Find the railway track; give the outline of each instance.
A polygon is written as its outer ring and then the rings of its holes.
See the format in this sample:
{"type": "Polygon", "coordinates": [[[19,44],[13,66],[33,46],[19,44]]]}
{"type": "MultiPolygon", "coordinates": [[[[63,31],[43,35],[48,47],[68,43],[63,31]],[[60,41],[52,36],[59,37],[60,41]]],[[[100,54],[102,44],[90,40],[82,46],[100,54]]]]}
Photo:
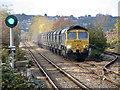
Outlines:
{"type": "Polygon", "coordinates": [[[120,54],[119,53],[111,52],[107,52],[105,53],[111,55],[115,57],[111,62],[107,63],[104,67],[105,73],[104,78],[105,78],[109,81],[119,86],[120,88],[120,73],[118,71],[118,73],[110,69],[110,66],[111,68],[113,64],[117,62],[119,62],[120,58],[120,56],[119,58],[120,54]],[[114,79],[113,80],[113,78],[114,78],[114,79]]]}
{"type": "Polygon", "coordinates": [[[34,62],[35,62],[38,67],[41,72],[42,70],[42,72],[47,79],[50,84],[52,87],[53,88],[57,90],[58,90],[58,88],[49,76],[42,67],[37,60],[37,59],[31,51],[24,42],[23,44],[25,45],[26,48],[27,46],[27,49],[33,61],[34,62]]]}
{"type": "MultiPolygon", "coordinates": [[[[88,87],[75,78],[65,71],[58,66],[46,57],[42,54],[37,52],[37,51],[34,51],[34,54],[36,52],[36,55],[33,54],[33,50],[31,50],[28,48],[31,48],[31,46],[27,43],[24,44],[27,45],[27,46],[31,55],[34,60],[39,68],[41,68],[39,69],[43,71],[41,72],[45,72],[44,73],[48,79],[51,84],[52,84],[53,88],[57,89],[61,88],[65,88],[63,83],[63,87],[61,84],[59,84],[60,81],[59,80],[55,80],[55,76],[53,79],[53,75],[54,76],[56,75],[54,74],[49,75],[50,73],[49,70],[46,69],[51,69],[49,68],[53,69],[52,71],[57,71],[52,73],[58,73],[63,74],[59,76],[64,76],[64,78],[67,78],[67,82],[65,82],[69,84],[71,82],[72,83],[72,87],[70,88],[76,88],[74,87],[79,88],[90,89],[88,87]],[[38,61],[38,59],[41,55],[43,59],[40,61],[38,61]],[[43,66],[45,65],[43,64],[47,63],[47,66],[48,66],[50,67],[43,66]],[[51,68],[52,65],[53,67],[54,65],[55,69],[52,68],[54,67],[51,68]],[[48,64],[52,64],[50,66],[48,64]],[[52,78],[50,77],[51,75],[52,77],[52,78]],[[39,63],[42,62],[41,64],[39,63]],[[37,54],[37,58],[36,56],[37,54]],[[49,74],[47,74],[48,72],[49,74]],[[56,83],[57,81],[57,85],[56,83]]],[[[69,88],[68,86],[67,88],[69,88]]]]}
{"type": "Polygon", "coordinates": [[[119,62],[120,58],[120,53],[110,52],[106,52],[106,54],[114,56],[115,58],[110,62],[105,65],[104,68],[106,71],[111,72],[115,74],[120,75],[120,73],[118,73],[112,70],[110,70],[110,66],[111,68],[113,64],[117,62],[119,62]]]}
{"type": "MultiPolygon", "coordinates": [[[[107,53],[107,54],[112,55],[114,56],[114,59],[108,63],[106,64],[102,67],[101,68],[104,73],[103,74],[102,79],[103,77],[106,81],[107,80],[112,83],[118,86],[119,88],[120,86],[120,73],[118,73],[114,71],[109,69],[118,59],[118,57],[117,57],[115,52],[114,54],[116,55],[114,55],[111,53],[112,54],[107,53]],[[114,76],[115,79],[113,79],[114,76]]],[[[75,64],[83,69],[84,69],[90,72],[91,73],[96,75],[98,76],[100,75],[96,72],[98,71],[94,69],[100,68],[100,65],[94,64],[95,63],[90,63],[86,61],[84,62],[80,63],[82,64],[74,63],[75,64]],[[91,66],[93,66],[91,68],[87,68],[89,64],[91,66]],[[84,65],[85,64],[87,65],[84,65]]],[[[119,55],[118,53],[117,55],[119,55]]]]}
{"type": "MultiPolygon", "coordinates": [[[[106,70],[109,72],[104,72],[104,68],[101,68],[104,73],[103,74],[102,78],[105,80],[107,80],[112,83],[120,87],[120,76],[119,78],[120,74],[119,73],[115,73],[115,72],[108,69],[106,70]],[[113,79],[114,78],[116,79],[113,79]]],[[[98,71],[97,70],[93,69],[95,70],[88,68],[84,67],[83,65],[78,64],[76,65],[88,71],[93,74],[97,75],[99,78],[99,74],[96,72],[94,71],[98,71]]],[[[96,69],[97,69],[96,65],[95,64],[93,65],[92,63],[91,65],[96,67],[96,69]]],[[[89,62],[89,64],[90,64],[90,63],[89,62]]],[[[99,66],[98,65],[98,67],[99,67],[99,66]]]]}
{"type": "MultiPolygon", "coordinates": [[[[84,65],[83,68],[85,69],[80,69],[82,68],[75,65],[76,63],[80,65],[80,64],[82,65],[84,64],[81,64],[85,62],[76,62],[75,60],[75,63],[72,63],[73,61],[68,60],[58,55],[54,54],[48,50],[40,48],[35,44],[34,44],[30,42],[28,43],[32,45],[33,45],[33,49],[37,49],[35,50],[39,53],[41,53],[51,60],[64,70],[68,72],[69,73],[78,80],[83,82],[84,83],[90,88],[118,88],[118,86],[113,84],[114,83],[109,82],[105,80],[104,81],[103,79],[101,84],[99,76],[95,75],[93,72],[95,72],[96,66],[95,66],[93,66],[97,64],[94,64],[94,60],[93,62],[92,60],[93,64],[92,62],[91,65],[90,65],[86,63],[84,68],[84,65]],[[89,71],[87,71],[91,68],[91,72],[89,71]],[[86,65],[88,68],[88,70],[86,69],[86,65]]],[[[102,63],[102,64],[98,62],[97,61],[98,65],[97,66],[99,65],[101,66],[101,64],[104,68],[105,63],[102,63]]],[[[107,62],[108,64],[108,61],[107,62]]]]}

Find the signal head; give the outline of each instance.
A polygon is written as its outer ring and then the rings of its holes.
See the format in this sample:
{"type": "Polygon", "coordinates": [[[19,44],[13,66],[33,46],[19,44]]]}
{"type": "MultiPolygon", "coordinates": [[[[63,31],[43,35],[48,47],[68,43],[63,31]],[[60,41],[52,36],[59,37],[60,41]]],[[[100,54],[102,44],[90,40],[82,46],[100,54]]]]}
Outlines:
{"type": "Polygon", "coordinates": [[[15,27],[16,26],[18,21],[16,17],[13,15],[9,15],[5,20],[6,25],[11,28],[15,27]]]}

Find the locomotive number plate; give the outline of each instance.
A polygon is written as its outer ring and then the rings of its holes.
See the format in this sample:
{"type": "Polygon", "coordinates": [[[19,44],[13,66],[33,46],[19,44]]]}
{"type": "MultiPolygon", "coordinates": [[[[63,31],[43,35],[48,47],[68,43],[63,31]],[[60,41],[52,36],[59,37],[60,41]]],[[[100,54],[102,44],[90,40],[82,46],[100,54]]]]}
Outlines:
{"type": "Polygon", "coordinates": [[[74,42],[81,42],[81,40],[74,40],[74,42]]]}

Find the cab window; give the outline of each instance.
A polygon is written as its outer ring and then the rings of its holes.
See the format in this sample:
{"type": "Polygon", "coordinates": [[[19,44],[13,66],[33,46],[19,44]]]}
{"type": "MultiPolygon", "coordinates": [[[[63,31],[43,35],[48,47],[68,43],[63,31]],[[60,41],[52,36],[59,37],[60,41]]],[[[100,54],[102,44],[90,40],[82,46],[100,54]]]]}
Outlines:
{"type": "Polygon", "coordinates": [[[78,37],[80,39],[87,39],[88,37],[87,32],[79,32],[78,37]]]}
{"type": "Polygon", "coordinates": [[[67,34],[68,38],[69,39],[76,39],[77,35],[76,36],[76,32],[68,32],[68,36],[67,34]]]}

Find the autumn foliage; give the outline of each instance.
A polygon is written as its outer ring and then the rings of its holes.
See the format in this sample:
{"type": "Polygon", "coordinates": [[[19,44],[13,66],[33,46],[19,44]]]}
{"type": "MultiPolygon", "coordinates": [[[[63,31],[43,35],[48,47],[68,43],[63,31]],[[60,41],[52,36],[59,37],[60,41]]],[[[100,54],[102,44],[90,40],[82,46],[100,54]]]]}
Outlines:
{"type": "Polygon", "coordinates": [[[51,31],[51,28],[53,24],[53,21],[48,20],[46,17],[39,16],[35,16],[34,18],[33,16],[32,22],[29,28],[29,36],[36,35],[34,34],[42,33],[46,32],[51,31]]]}
{"type": "Polygon", "coordinates": [[[47,17],[39,16],[35,16],[34,18],[33,16],[32,22],[29,28],[29,36],[32,37],[32,35],[35,35],[39,33],[44,33],[49,31],[53,31],[66,28],[70,26],[76,24],[69,19],[71,18],[63,17],[59,17],[57,21],[56,22],[48,19],[47,17]]]}
{"type": "Polygon", "coordinates": [[[63,29],[70,26],[76,24],[70,20],[70,18],[63,17],[59,17],[58,21],[57,22],[53,24],[52,29],[52,30],[56,30],[63,29]]]}

